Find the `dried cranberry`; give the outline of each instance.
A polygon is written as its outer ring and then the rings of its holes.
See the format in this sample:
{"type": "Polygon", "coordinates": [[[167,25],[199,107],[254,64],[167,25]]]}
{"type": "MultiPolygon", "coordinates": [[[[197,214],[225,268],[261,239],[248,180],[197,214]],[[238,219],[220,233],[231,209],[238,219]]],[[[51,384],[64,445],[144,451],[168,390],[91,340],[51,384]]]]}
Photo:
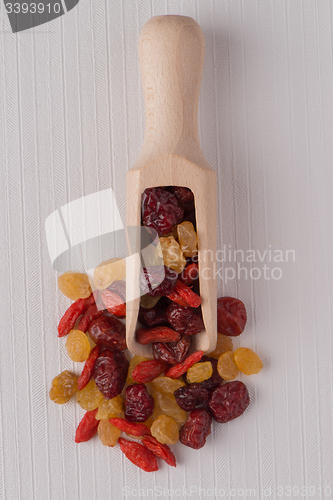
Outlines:
{"type": "Polygon", "coordinates": [[[244,303],[240,300],[235,298],[229,297],[222,297],[217,299],[217,328],[218,332],[227,336],[236,336],[240,335],[243,331],[247,320],[247,316],[246,309],[244,303]]]}
{"type": "Polygon", "coordinates": [[[152,415],[154,407],[154,400],[152,396],[148,394],[146,387],[143,383],[130,385],[126,388],[126,392],[124,404],[125,406],[125,418],[131,422],[144,422],[152,415]]]}
{"type": "Polygon", "coordinates": [[[205,388],[206,389],[210,392],[214,390],[218,387],[223,383],[223,379],[219,374],[217,368],[218,360],[213,358],[209,356],[203,356],[201,359],[202,362],[209,361],[211,362],[213,370],[213,374],[210,378],[205,380],[200,383],[201,387],[205,388]]]}
{"type": "Polygon", "coordinates": [[[215,420],[220,423],[225,423],[241,415],[250,403],[249,395],[245,384],[239,381],[229,382],[214,390],[208,403],[208,407],[212,413],[215,420]]]}
{"type": "Polygon", "coordinates": [[[194,209],[194,197],[193,193],[189,188],[177,186],[173,186],[172,191],[178,199],[181,205],[184,209],[184,211],[189,212],[193,211],[194,209]]]}
{"type": "Polygon", "coordinates": [[[96,361],[93,375],[96,385],[106,399],[111,399],[120,394],[125,384],[129,365],[128,361],[123,353],[118,351],[113,351],[106,349],[99,356],[96,361]]]}
{"type": "Polygon", "coordinates": [[[142,196],[142,219],[145,226],[154,228],[160,236],[169,232],[178,224],[182,222],[184,214],[184,211],[177,197],[173,194],[161,188],[147,188],[142,196]]]}
{"type": "Polygon", "coordinates": [[[165,266],[152,266],[148,268],[143,268],[140,275],[140,287],[143,293],[152,296],[161,296],[170,294],[176,285],[178,276],[176,272],[165,266]]]}
{"type": "Polygon", "coordinates": [[[197,313],[195,310],[190,307],[184,307],[176,303],[171,303],[168,307],[166,313],[167,320],[170,325],[181,334],[192,335],[200,332],[204,330],[204,326],[202,318],[201,313],[197,313]]]}
{"type": "Polygon", "coordinates": [[[99,345],[107,347],[114,350],[122,351],[126,349],[126,339],[125,341],[126,330],[125,325],[115,317],[103,316],[92,322],[89,326],[89,333],[94,342],[99,345]]]}
{"type": "Polygon", "coordinates": [[[184,410],[189,411],[193,410],[209,399],[209,392],[199,383],[194,383],[187,386],[178,388],[174,393],[178,406],[184,410]]]}
{"type": "Polygon", "coordinates": [[[181,443],[194,449],[199,449],[203,447],[205,443],[207,438],[211,432],[211,428],[212,416],[205,409],[199,408],[191,411],[189,416],[187,420],[180,430],[179,434],[179,438],[181,443]]]}
{"type": "Polygon", "coordinates": [[[167,343],[161,342],[156,342],[152,344],[153,355],[155,359],[167,362],[169,364],[174,364],[182,362],[188,354],[191,348],[192,340],[191,336],[184,336],[177,342],[171,342],[167,343]]]}
{"type": "Polygon", "coordinates": [[[166,314],[166,309],[168,305],[169,301],[166,297],[162,297],[153,308],[147,309],[141,307],[139,313],[139,321],[146,326],[151,327],[167,323],[166,314]]]}

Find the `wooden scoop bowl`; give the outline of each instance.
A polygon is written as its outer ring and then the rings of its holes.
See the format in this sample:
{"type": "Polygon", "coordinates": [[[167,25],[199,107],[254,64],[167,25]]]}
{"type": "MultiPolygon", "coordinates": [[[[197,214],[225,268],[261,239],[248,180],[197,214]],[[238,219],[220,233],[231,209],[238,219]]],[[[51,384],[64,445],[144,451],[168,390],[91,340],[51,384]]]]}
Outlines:
{"type": "MultiPolygon", "coordinates": [[[[127,226],[141,226],[141,196],[146,188],[162,186],[183,186],[191,189],[194,194],[199,251],[198,255],[200,294],[202,302],[202,312],[205,330],[193,336],[194,350],[201,350],[208,353],[215,349],[217,330],[217,298],[215,274],[216,268],[216,174],[211,168],[204,157],[200,147],[197,127],[199,94],[204,57],[204,39],[202,31],[196,21],[189,17],[169,15],[152,17],[142,29],[139,41],[139,59],[145,102],[145,113],[146,119],[144,144],[137,160],[127,174],[127,226]]],[[[139,276],[140,270],[139,240],[139,235],[126,262],[126,336],[128,349],[134,354],[152,358],[152,350],[150,345],[142,345],[137,342],[135,336],[140,298],[139,276]]]]}

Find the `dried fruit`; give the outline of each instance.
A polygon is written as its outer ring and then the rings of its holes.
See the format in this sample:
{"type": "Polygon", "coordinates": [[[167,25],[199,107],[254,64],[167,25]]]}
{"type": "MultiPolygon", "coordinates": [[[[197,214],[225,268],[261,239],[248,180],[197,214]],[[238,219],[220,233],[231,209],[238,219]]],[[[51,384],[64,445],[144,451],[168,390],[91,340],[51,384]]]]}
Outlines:
{"type": "Polygon", "coordinates": [[[152,297],[159,296],[169,295],[175,287],[177,279],[177,273],[173,271],[165,266],[150,266],[152,267],[143,268],[140,274],[140,287],[143,293],[152,296],[152,297]]]}
{"type": "Polygon", "coordinates": [[[185,257],[193,257],[197,252],[198,239],[192,223],[188,221],[185,221],[177,226],[178,238],[179,244],[182,252],[185,257]]]}
{"type": "Polygon", "coordinates": [[[81,390],[87,385],[91,378],[93,374],[95,363],[98,357],[100,352],[100,348],[99,346],[95,346],[91,351],[89,355],[88,359],[87,359],[82,372],[80,376],[77,381],[77,387],[79,391],[81,390]]]}
{"type": "Polygon", "coordinates": [[[84,410],[91,411],[97,408],[103,399],[103,395],[102,394],[96,385],[95,381],[92,379],[83,389],[77,392],[76,397],[77,402],[84,410]]]}
{"type": "Polygon", "coordinates": [[[122,451],[131,462],[147,472],[156,471],[158,470],[158,467],[155,455],[147,448],[141,444],[131,441],[126,440],[123,438],[119,438],[118,442],[122,451]]]}
{"type": "Polygon", "coordinates": [[[255,352],[248,348],[238,348],[234,353],[234,359],[237,366],[241,372],[247,375],[257,374],[262,370],[263,364],[260,358],[255,352]]]}
{"type": "Polygon", "coordinates": [[[49,392],[49,396],[51,400],[58,404],[63,404],[69,401],[72,396],[77,389],[77,377],[73,374],[66,370],[65,370],[53,379],[51,388],[49,392]]]}
{"type": "Polygon", "coordinates": [[[217,333],[217,342],[215,350],[210,353],[209,352],[209,356],[213,358],[218,359],[222,353],[229,351],[232,351],[233,349],[232,339],[228,336],[222,335],[224,334],[217,333]]]}
{"type": "Polygon", "coordinates": [[[84,273],[71,272],[69,271],[59,276],[58,281],[58,286],[60,291],[67,297],[74,301],[75,301],[81,298],[83,299],[89,297],[92,292],[88,276],[84,273]]]}
{"type": "Polygon", "coordinates": [[[104,290],[115,281],[124,280],[126,275],[126,263],[124,259],[112,258],[112,259],[102,262],[99,266],[95,268],[94,273],[94,283],[96,288],[100,290],[104,290]]]}
{"type": "Polygon", "coordinates": [[[212,417],[205,409],[197,408],[199,409],[192,410],[186,422],[180,430],[180,434],[179,436],[181,443],[194,449],[200,449],[205,445],[206,439],[211,433],[211,427],[212,417]]]}
{"type": "Polygon", "coordinates": [[[78,299],[76,302],[72,303],[60,320],[58,327],[58,337],[62,337],[68,334],[73,328],[76,322],[80,315],[84,312],[85,308],[85,299],[78,299]]]}
{"type": "MultiPolygon", "coordinates": [[[[139,322],[148,327],[152,327],[167,323],[166,316],[166,309],[169,302],[164,296],[157,304],[149,309],[140,307],[139,314],[139,322]]],[[[150,296],[145,296],[148,297],[150,296]]]]}
{"type": "Polygon", "coordinates": [[[148,361],[148,358],[143,357],[135,355],[134,355],[131,360],[130,363],[127,376],[126,382],[129,386],[130,385],[135,383],[132,377],[132,373],[134,369],[137,365],[143,361],[148,361]]]}
{"type": "Polygon", "coordinates": [[[186,357],[190,350],[192,342],[192,337],[183,335],[178,342],[172,342],[166,343],[160,342],[156,342],[152,344],[153,355],[156,360],[164,361],[169,364],[174,364],[182,362],[186,357]]]}
{"type": "Polygon", "coordinates": [[[192,282],[198,278],[199,276],[199,271],[198,266],[196,263],[192,263],[188,265],[187,265],[180,275],[179,274],[179,278],[185,285],[190,286],[192,282]]]}
{"type": "Polygon", "coordinates": [[[210,361],[208,361],[204,362],[196,363],[189,368],[187,372],[187,381],[190,383],[198,383],[208,379],[212,376],[213,372],[212,363],[211,365],[210,361]]]}
{"type": "Polygon", "coordinates": [[[126,329],[124,324],[116,318],[107,316],[103,316],[98,318],[91,323],[89,327],[89,333],[91,337],[97,345],[108,347],[108,348],[113,350],[122,351],[126,349],[126,342],[125,338],[126,334],[126,329]]]}
{"type": "Polygon", "coordinates": [[[162,373],[163,373],[167,365],[165,362],[156,360],[146,360],[148,361],[143,361],[138,364],[134,369],[132,373],[132,378],[134,382],[141,383],[146,383],[150,382],[157,377],[162,373]]]}
{"type": "Polygon", "coordinates": [[[122,416],[123,404],[122,397],[119,395],[111,399],[103,399],[98,406],[98,411],[96,415],[96,419],[100,420],[104,419],[108,419],[114,416],[118,417],[122,416]]]}
{"type": "Polygon", "coordinates": [[[176,196],[184,209],[184,210],[188,212],[194,210],[194,197],[193,193],[190,189],[185,187],[173,186],[172,191],[176,196]]]}
{"type": "Polygon", "coordinates": [[[172,292],[167,295],[167,298],[176,303],[184,307],[188,307],[188,303],[174,290],[172,292]]]}
{"type": "Polygon", "coordinates": [[[150,309],[154,307],[157,303],[160,300],[161,296],[155,296],[153,297],[149,295],[145,294],[146,295],[142,295],[140,299],[140,307],[146,309],[150,309]]]}
{"type": "Polygon", "coordinates": [[[125,384],[129,365],[128,361],[123,353],[119,351],[104,350],[99,356],[96,362],[93,375],[98,388],[106,399],[112,399],[120,394],[125,384]]]}
{"type": "Polygon", "coordinates": [[[183,220],[184,211],[175,195],[161,188],[150,188],[145,190],[142,196],[142,219],[145,226],[154,228],[160,236],[169,232],[178,224],[183,220]]]}
{"type": "Polygon", "coordinates": [[[201,300],[200,296],[193,292],[191,288],[187,286],[181,281],[178,279],[174,288],[175,291],[186,301],[188,306],[196,308],[201,304],[201,300]]]}
{"type": "Polygon", "coordinates": [[[217,329],[219,333],[229,336],[237,336],[241,334],[244,330],[247,319],[247,315],[244,303],[240,300],[235,298],[229,297],[222,297],[217,299],[217,329]]]}
{"type": "Polygon", "coordinates": [[[133,436],[138,437],[151,434],[149,428],[145,425],[140,423],[130,422],[125,419],[121,418],[111,418],[110,421],[112,424],[120,430],[133,436]]]}
{"type": "Polygon", "coordinates": [[[99,423],[99,421],[95,419],[95,417],[97,410],[87,411],[82,419],[79,424],[76,431],[75,438],[75,443],[79,443],[88,441],[96,434],[99,423]]]}
{"type": "Polygon", "coordinates": [[[162,392],[168,395],[173,395],[175,391],[179,389],[180,388],[185,386],[185,383],[183,381],[169,378],[170,377],[161,376],[156,378],[150,383],[153,388],[157,391],[162,392]]]}
{"type": "Polygon", "coordinates": [[[214,390],[208,403],[208,407],[212,413],[215,420],[220,423],[225,423],[241,415],[250,403],[249,395],[245,384],[239,381],[232,381],[234,382],[229,382],[214,390]]]}
{"type": "Polygon", "coordinates": [[[101,297],[104,304],[107,310],[112,314],[113,314],[118,317],[125,317],[126,315],[126,305],[123,300],[119,295],[114,292],[112,292],[108,289],[107,289],[102,292],[101,293],[101,297]]]}
{"type": "Polygon", "coordinates": [[[179,341],[181,337],[180,333],[166,326],[158,326],[151,328],[142,328],[136,331],[136,339],[140,344],[144,345],[155,342],[175,342],[179,341]]]}
{"type": "Polygon", "coordinates": [[[190,307],[184,307],[176,303],[171,303],[168,307],[166,311],[166,315],[168,323],[177,331],[182,334],[189,335],[193,335],[200,332],[204,329],[204,325],[201,314],[194,309],[190,307]]]}
{"type": "Polygon", "coordinates": [[[161,246],[164,264],[164,265],[173,270],[178,274],[182,272],[186,264],[186,260],[182,252],[178,243],[173,236],[169,236],[165,237],[161,237],[159,241],[161,246]]]}
{"type": "Polygon", "coordinates": [[[174,395],[168,395],[159,391],[155,391],[153,395],[155,403],[155,407],[154,412],[152,416],[156,418],[161,415],[165,415],[172,418],[176,422],[179,428],[186,420],[186,414],[184,410],[179,407],[175,398],[174,395]]]}
{"type": "Polygon", "coordinates": [[[183,361],[182,362],[172,366],[168,369],[165,372],[165,376],[172,378],[178,378],[182,375],[194,364],[200,361],[201,358],[203,354],[203,351],[197,351],[190,355],[183,361]]]}
{"type": "Polygon", "coordinates": [[[78,330],[79,330],[85,333],[88,331],[89,326],[93,320],[97,319],[99,317],[103,314],[103,310],[98,310],[96,304],[93,304],[86,310],[81,318],[79,323],[78,326],[78,330]]]}
{"type": "Polygon", "coordinates": [[[121,280],[119,280],[112,282],[107,288],[110,292],[114,292],[115,293],[122,299],[125,304],[126,300],[126,282],[121,280]]]}
{"type": "Polygon", "coordinates": [[[116,427],[107,419],[105,420],[101,420],[99,421],[98,430],[98,434],[101,441],[103,445],[111,447],[115,446],[121,434],[121,431],[116,427]]]}
{"type": "Polygon", "coordinates": [[[208,401],[210,395],[207,389],[203,387],[198,383],[194,383],[187,386],[182,387],[175,391],[174,395],[177,403],[179,407],[186,411],[190,411],[201,405],[204,402],[208,401]]]}
{"type": "Polygon", "coordinates": [[[179,432],[178,427],[176,423],[172,418],[165,415],[160,415],[153,423],[151,427],[151,432],[154,437],[162,444],[174,444],[178,441],[179,437],[179,432]]]}
{"type": "Polygon", "coordinates": [[[234,358],[234,354],[232,351],[228,351],[220,355],[218,362],[217,367],[219,375],[224,379],[228,381],[233,380],[238,376],[239,370],[235,362],[234,358]]]}
{"type": "Polygon", "coordinates": [[[66,345],[65,345],[68,355],[72,361],[77,362],[81,362],[86,361],[90,353],[91,349],[89,341],[86,335],[82,331],[78,330],[71,330],[67,338],[66,345]]]}
{"type": "Polygon", "coordinates": [[[168,465],[176,467],[176,461],[175,456],[171,450],[168,446],[157,441],[157,439],[152,436],[148,435],[142,439],[142,444],[155,454],[157,456],[165,461],[168,465]]]}
{"type": "Polygon", "coordinates": [[[219,374],[217,368],[218,361],[215,359],[209,356],[204,356],[201,358],[201,362],[211,361],[210,362],[213,368],[213,372],[211,377],[205,380],[200,383],[201,387],[206,389],[210,392],[212,391],[218,387],[223,383],[223,379],[219,374]]]}
{"type": "Polygon", "coordinates": [[[125,418],[131,422],[144,422],[152,415],[154,407],[154,400],[152,396],[148,394],[146,386],[142,383],[130,385],[126,389],[126,394],[124,402],[125,408],[125,418]]]}

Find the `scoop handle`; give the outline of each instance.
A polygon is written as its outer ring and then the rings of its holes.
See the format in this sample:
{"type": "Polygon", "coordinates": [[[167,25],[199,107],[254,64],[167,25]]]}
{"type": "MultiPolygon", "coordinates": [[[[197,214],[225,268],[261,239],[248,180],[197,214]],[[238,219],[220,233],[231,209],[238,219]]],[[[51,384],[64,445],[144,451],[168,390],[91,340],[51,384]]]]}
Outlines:
{"type": "Polygon", "coordinates": [[[141,74],[145,103],[145,111],[146,123],[143,149],[155,150],[160,156],[170,152],[191,159],[195,151],[201,154],[197,125],[198,117],[198,103],[204,57],[204,38],[201,28],[195,20],[189,17],[173,15],[152,17],[142,29],[139,41],[139,57],[141,74]]]}

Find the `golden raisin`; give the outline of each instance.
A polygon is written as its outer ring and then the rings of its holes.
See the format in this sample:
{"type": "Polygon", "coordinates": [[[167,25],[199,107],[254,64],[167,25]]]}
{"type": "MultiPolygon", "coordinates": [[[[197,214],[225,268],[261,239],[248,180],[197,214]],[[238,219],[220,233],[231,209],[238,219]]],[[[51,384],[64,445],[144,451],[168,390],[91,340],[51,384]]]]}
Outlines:
{"type": "Polygon", "coordinates": [[[193,224],[189,221],[185,221],[177,226],[178,239],[180,246],[182,252],[185,257],[192,257],[196,255],[197,251],[197,247],[198,241],[196,232],[195,232],[193,224]]]}
{"type": "Polygon", "coordinates": [[[109,420],[110,419],[104,419],[99,421],[98,428],[98,434],[101,441],[103,445],[111,447],[115,446],[121,433],[121,431],[114,426],[113,425],[109,420]]]}
{"type": "Polygon", "coordinates": [[[213,372],[213,368],[211,362],[209,361],[205,361],[207,362],[200,362],[196,363],[190,367],[187,371],[187,381],[190,383],[198,383],[208,379],[212,376],[213,372]]]}
{"type": "Polygon", "coordinates": [[[172,418],[165,415],[160,415],[153,423],[151,427],[151,432],[154,437],[162,444],[174,444],[178,441],[179,437],[179,432],[178,427],[176,423],[172,418]]]}
{"type": "Polygon", "coordinates": [[[94,273],[94,283],[97,289],[102,290],[106,288],[115,281],[121,281],[125,280],[126,272],[126,264],[124,259],[113,258],[109,260],[102,262],[99,266],[95,268],[94,273]]]}
{"type": "Polygon", "coordinates": [[[223,335],[224,334],[217,333],[217,342],[215,350],[213,352],[209,353],[209,356],[218,359],[222,353],[233,350],[233,346],[231,337],[223,335]]]}
{"type": "Polygon", "coordinates": [[[161,376],[156,378],[150,383],[152,387],[156,390],[160,392],[162,392],[168,395],[173,395],[174,391],[175,391],[181,387],[185,387],[185,383],[183,381],[163,376],[161,376]]]}
{"type": "Polygon", "coordinates": [[[123,403],[121,395],[119,395],[111,399],[104,399],[99,403],[98,407],[98,411],[95,417],[97,420],[108,419],[113,416],[120,417],[122,414],[123,407],[123,403]]]}
{"type": "Polygon", "coordinates": [[[89,355],[91,348],[89,341],[85,333],[79,330],[71,330],[67,338],[66,345],[66,349],[69,356],[72,361],[77,362],[81,362],[86,361],[89,355]]]}
{"type": "Polygon", "coordinates": [[[67,370],[65,370],[53,379],[51,388],[49,392],[49,396],[51,400],[58,404],[63,404],[69,401],[71,397],[77,389],[77,376],[73,374],[67,370]]]}
{"type": "Polygon", "coordinates": [[[162,296],[155,296],[153,297],[146,294],[145,294],[141,296],[140,301],[140,307],[144,308],[145,309],[149,309],[155,306],[161,297],[162,296]]]}
{"type": "Polygon", "coordinates": [[[168,395],[158,391],[153,392],[154,404],[154,411],[152,416],[155,417],[163,414],[172,418],[176,422],[179,428],[186,421],[187,417],[186,412],[179,407],[177,403],[174,395],[168,395]]]}
{"type": "Polygon", "coordinates": [[[179,274],[182,272],[186,264],[186,260],[182,252],[178,243],[172,235],[168,237],[160,237],[160,244],[162,249],[164,264],[167,267],[175,271],[179,274]]]}
{"type": "Polygon", "coordinates": [[[97,387],[95,382],[92,378],[89,383],[80,391],[78,391],[76,396],[78,404],[85,410],[90,411],[96,409],[99,405],[103,399],[103,395],[102,394],[97,387]]]}
{"type": "Polygon", "coordinates": [[[255,352],[248,348],[240,348],[235,351],[234,356],[235,362],[240,371],[245,374],[248,375],[256,374],[260,372],[263,366],[263,364],[260,358],[255,352]]]}
{"type": "Polygon", "coordinates": [[[234,352],[230,351],[222,353],[218,360],[217,369],[219,374],[224,380],[228,381],[233,380],[237,377],[239,370],[235,362],[234,357],[234,352]]]}
{"type": "Polygon", "coordinates": [[[74,301],[78,300],[80,298],[86,298],[90,296],[92,292],[88,276],[84,273],[71,272],[69,271],[59,276],[58,281],[58,286],[61,292],[67,297],[74,301]]]}
{"type": "Polygon", "coordinates": [[[140,362],[149,360],[148,359],[148,358],[143,357],[135,355],[134,355],[130,362],[127,376],[126,383],[129,385],[131,385],[135,383],[135,382],[132,377],[132,373],[134,369],[140,362]]]}

